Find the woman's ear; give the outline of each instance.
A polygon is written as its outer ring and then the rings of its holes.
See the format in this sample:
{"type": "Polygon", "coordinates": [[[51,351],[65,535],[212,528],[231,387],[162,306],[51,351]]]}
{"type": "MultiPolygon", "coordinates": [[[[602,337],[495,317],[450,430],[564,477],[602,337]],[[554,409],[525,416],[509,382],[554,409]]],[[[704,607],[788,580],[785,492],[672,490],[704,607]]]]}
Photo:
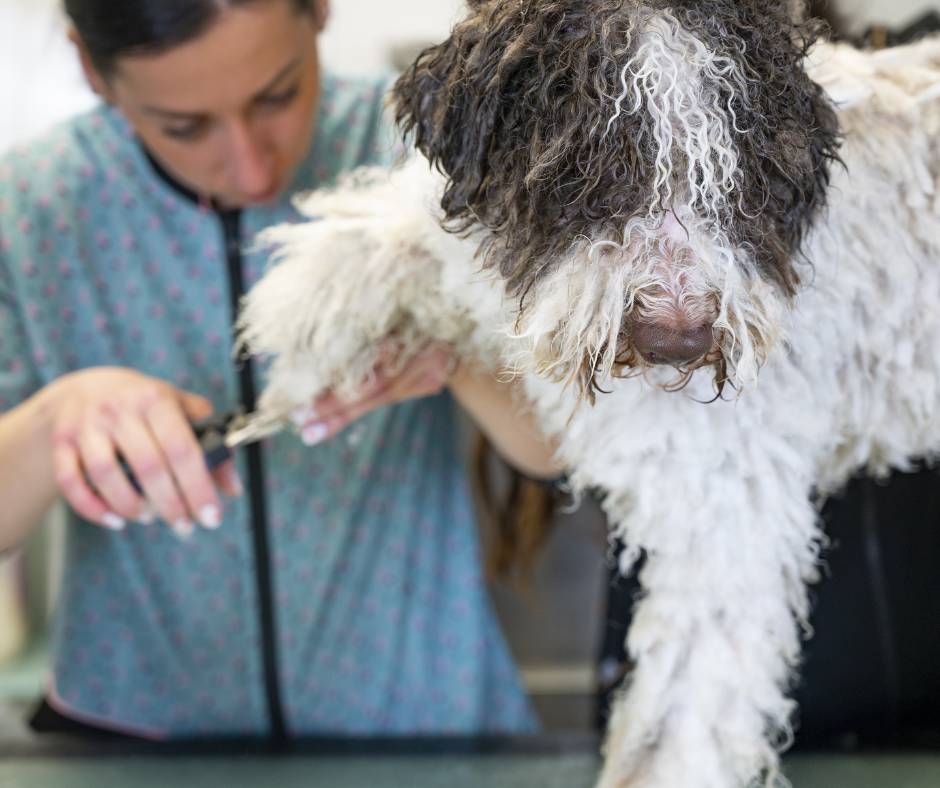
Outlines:
{"type": "Polygon", "coordinates": [[[111,104],[111,90],[106,80],[95,65],[88,49],[75,27],[70,27],[68,31],[68,37],[76,49],[85,78],[93,92],[107,102],[111,104]]]}

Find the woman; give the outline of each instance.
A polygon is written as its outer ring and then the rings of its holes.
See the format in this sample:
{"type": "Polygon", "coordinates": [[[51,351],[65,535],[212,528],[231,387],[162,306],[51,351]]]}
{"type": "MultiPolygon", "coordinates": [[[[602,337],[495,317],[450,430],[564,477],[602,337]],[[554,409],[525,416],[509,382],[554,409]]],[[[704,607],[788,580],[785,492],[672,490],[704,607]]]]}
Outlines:
{"type": "Polygon", "coordinates": [[[86,726],[154,737],[336,733],[513,732],[531,727],[531,715],[486,598],[478,566],[476,536],[458,451],[450,395],[415,400],[447,389],[510,461],[531,475],[553,474],[549,451],[529,421],[518,417],[509,388],[434,346],[397,374],[380,368],[355,403],[327,396],[297,417],[306,448],[290,434],[240,452],[236,463],[209,474],[189,424],[214,412],[252,408],[259,381],[250,363],[236,368],[231,359],[233,311],[240,295],[259,276],[265,257],[249,245],[260,228],[294,218],[290,194],[330,183],[339,172],[361,164],[389,162],[391,147],[382,119],[380,83],[351,83],[320,75],[316,39],[327,18],[326,0],[66,0],[75,42],[90,83],[107,104],[0,163],[0,527],[0,551],[19,544],[59,491],[71,506],[67,559],[51,680],[36,727],[86,726]],[[118,464],[121,454],[141,484],[138,493],[118,464]],[[355,431],[335,437],[355,419],[355,431]]]}

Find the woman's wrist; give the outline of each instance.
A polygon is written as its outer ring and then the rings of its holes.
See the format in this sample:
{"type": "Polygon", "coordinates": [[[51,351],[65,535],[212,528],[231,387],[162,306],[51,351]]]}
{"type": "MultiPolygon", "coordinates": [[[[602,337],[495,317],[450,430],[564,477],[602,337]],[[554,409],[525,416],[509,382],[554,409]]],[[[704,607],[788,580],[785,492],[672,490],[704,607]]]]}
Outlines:
{"type": "Polygon", "coordinates": [[[0,466],[13,469],[0,483],[0,554],[13,549],[23,542],[55,499],[56,489],[52,457],[54,414],[53,398],[46,389],[42,389],[10,411],[0,414],[0,466]]]}
{"type": "Polygon", "coordinates": [[[554,461],[554,449],[541,433],[532,414],[524,411],[524,401],[513,383],[500,380],[498,374],[490,371],[475,362],[464,360],[458,366],[449,380],[448,387],[454,397],[470,416],[503,458],[521,472],[535,479],[550,479],[559,475],[560,469],[554,461]]]}
{"type": "Polygon", "coordinates": [[[52,381],[40,390],[24,403],[24,407],[27,411],[27,418],[33,426],[34,433],[38,441],[49,448],[51,454],[54,435],[54,428],[56,417],[68,395],[68,389],[73,375],[69,374],[52,381]]]}
{"type": "Polygon", "coordinates": [[[463,361],[455,352],[449,361],[445,380],[445,385],[451,392],[459,402],[473,384],[475,376],[479,376],[482,372],[477,365],[469,361],[463,361]]]}

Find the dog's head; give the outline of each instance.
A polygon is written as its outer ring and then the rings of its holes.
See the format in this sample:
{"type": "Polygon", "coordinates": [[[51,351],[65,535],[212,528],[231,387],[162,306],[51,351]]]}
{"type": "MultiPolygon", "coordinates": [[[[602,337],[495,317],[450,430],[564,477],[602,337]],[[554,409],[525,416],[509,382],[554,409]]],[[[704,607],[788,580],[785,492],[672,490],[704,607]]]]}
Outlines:
{"type": "Polygon", "coordinates": [[[687,372],[706,364],[715,365],[718,383],[752,378],[777,336],[783,311],[798,287],[801,243],[825,199],[830,164],[837,154],[837,120],[820,88],[805,74],[803,59],[814,32],[794,15],[795,0],[476,0],[447,41],[424,52],[394,89],[399,121],[421,151],[448,177],[442,205],[448,226],[458,230],[486,227],[485,256],[520,302],[519,332],[533,337],[539,371],[561,378],[580,374],[583,381],[666,363],[687,372]]]}

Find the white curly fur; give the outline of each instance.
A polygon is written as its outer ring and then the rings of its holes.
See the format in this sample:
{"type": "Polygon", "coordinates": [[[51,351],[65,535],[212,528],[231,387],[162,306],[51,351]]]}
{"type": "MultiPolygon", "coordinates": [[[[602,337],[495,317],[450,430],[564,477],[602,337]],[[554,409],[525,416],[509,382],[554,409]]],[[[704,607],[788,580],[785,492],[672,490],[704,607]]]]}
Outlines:
{"type": "MultiPolygon", "coordinates": [[[[723,337],[729,377],[737,385],[751,384],[775,340],[781,306],[779,294],[759,278],[750,250],[733,246],[722,228],[720,219],[728,204],[741,189],[738,156],[732,133],[741,130],[732,108],[723,105],[722,93],[737,95],[746,103],[748,78],[737,63],[712,51],[668,11],[648,12],[638,26],[638,48],[621,72],[622,93],[614,99],[614,111],[605,134],[623,112],[645,118],[641,143],[656,150],[654,193],[647,217],[634,219],[625,229],[622,244],[632,291],[627,299],[628,315],[636,294],[642,292],[645,311],[635,316],[642,318],[660,315],[671,317],[673,323],[697,326],[706,315],[723,337]],[[678,308],[676,281],[684,274],[677,265],[662,262],[678,256],[696,260],[694,272],[687,270],[684,275],[695,279],[680,288],[685,307],[678,308]],[[685,233],[669,233],[673,254],[652,254],[651,247],[663,245],[663,208],[685,233]],[[644,272],[636,271],[637,258],[648,263],[644,272]],[[678,163],[684,168],[680,178],[674,170],[678,163]],[[638,256],[637,243],[645,246],[638,256]]],[[[615,341],[600,365],[601,372],[610,372],[616,350],[615,341]]],[[[614,317],[607,334],[616,336],[623,311],[614,317]]]]}
{"type": "MultiPolygon", "coordinates": [[[[626,564],[644,550],[643,589],[627,644],[637,667],[612,716],[602,788],[733,788],[778,780],[778,749],[788,738],[792,704],[786,695],[809,610],[805,583],[815,581],[820,534],[810,491],[834,492],[861,466],[879,474],[940,449],[940,40],[872,55],[824,44],[815,48],[809,67],[840,109],[846,170],[836,169],[828,214],[808,241],[816,277],[787,306],[702,219],[673,198],[674,216],[627,226],[622,239],[584,239],[540,286],[522,323],[495,276],[481,272],[474,254],[480,237],[461,239],[442,231],[435,219],[442,180],[419,158],[391,174],[367,173],[302,202],[316,222],[270,230],[266,240],[279,244],[279,261],[248,297],[240,324],[251,349],[276,357],[261,412],[277,420],[330,385],[352,390],[372,364],[378,341],[394,331],[409,350],[432,338],[451,342],[463,353],[518,373],[546,432],[556,436],[576,489],[600,488],[614,533],[628,545],[626,564]],[[732,400],[713,401],[712,381],[702,369],[683,392],[668,392],[655,384],[665,374],[653,369],[643,378],[601,380],[608,391],[591,407],[579,403],[576,388],[557,382],[557,367],[612,344],[631,298],[650,282],[666,286],[662,308],[685,309],[711,292],[735,342],[746,349],[737,366],[755,371],[762,359],[738,326],[761,325],[766,359],[757,381],[732,400]],[[677,236],[675,219],[689,231],[677,236]]],[[[706,160],[722,162],[700,187],[717,200],[733,174],[733,151],[721,130],[696,137],[706,160]],[[716,160],[707,151],[727,148],[716,160]]],[[[673,61],[660,50],[671,41],[683,51],[701,54],[665,21],[656,44],[660,66],[673,61]]],[[[651,112],[657,77],[640,68],[643,99],[651,112]]],[[[681,144],[665,135],[661,126],[660,144],[681,144]]]]}
{"type": "Polygon", "coordinates": [[[746,96],[746,79],[736,62],[712,52],[668,11],[648,14],[638,31],[639,47],[620,75],[624,91],[615,101],[615,111],[609,123],[607,132],[623,111],[623,105],[628,102],[628,114],[643,113],[651,122],[647,133],[654,138],[648,141],[657,152],[654,191],[658,198],[651,206],[651,210],[674,203],[673,189],[680,184],[683,188],[682,200],[692,214],[697,204],[705,206],[708,217],[718,221],[724,205],[737,185],[738,157],[732,134],[737,118],[722,103],[721,88],[734,95],[746,96]],[[673,167],[678,160],[686,166],[685,178],[674,178],[673,167]]]}

